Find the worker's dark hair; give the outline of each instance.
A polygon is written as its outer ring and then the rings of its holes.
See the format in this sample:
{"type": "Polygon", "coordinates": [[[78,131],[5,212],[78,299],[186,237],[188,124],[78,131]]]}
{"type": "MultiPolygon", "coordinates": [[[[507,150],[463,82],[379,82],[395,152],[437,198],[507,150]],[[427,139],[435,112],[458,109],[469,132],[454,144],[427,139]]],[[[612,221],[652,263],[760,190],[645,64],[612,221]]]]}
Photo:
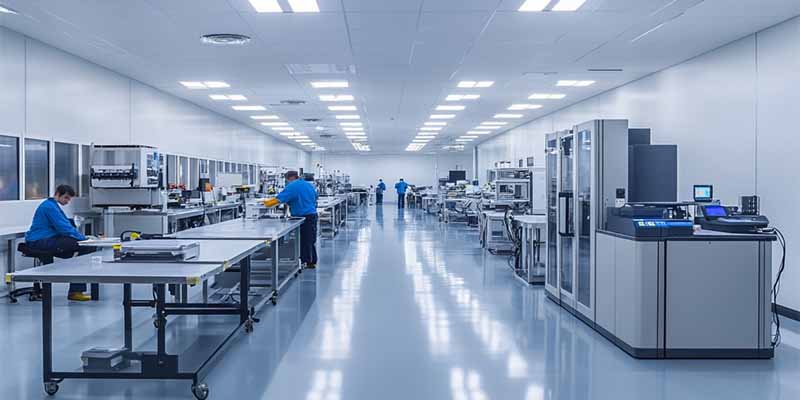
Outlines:
{"type": "Polygon", "coordinates": [[[295,178],[299,178],[299,175],[297,171],[292,170],[285,172],[285,179],[295,178]]]}
{"type": "Polygon", "coordinates": [[[62,196],[66,194],[72,197],[75,197],[76,195],[74,188],[69,185],[62,184],[62,185],[57,186],[56,191],[57,192],[55,192],[57,196],[62,196]]]}

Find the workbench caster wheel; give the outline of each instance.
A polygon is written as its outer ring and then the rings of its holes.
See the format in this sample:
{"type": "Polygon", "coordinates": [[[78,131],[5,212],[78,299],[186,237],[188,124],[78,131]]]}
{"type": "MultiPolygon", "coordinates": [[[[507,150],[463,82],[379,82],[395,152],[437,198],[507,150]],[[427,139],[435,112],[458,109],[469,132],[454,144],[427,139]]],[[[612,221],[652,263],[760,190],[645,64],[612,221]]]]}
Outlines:
{"type": "Polygon", "coordinates": [[[205,383],[201,383],[196,385],[192,385],[192,392],[195,397],[199,400],[205,400],[208,398],[209,392],[209,388],[205,383]]]}
{"type": "Polygon", "coordinates": [[[254,329],[253,322],[252,320],[247,320],[244,325],[244,329],[245,333],[252,333],[254,329]]]}
{"type": "Polygon", "coordinates": [[[44,390],[48,395],[52,396],[56,394],[59,389],[59,387],[58,383],[54,382],[44,382],[44,390]]]}

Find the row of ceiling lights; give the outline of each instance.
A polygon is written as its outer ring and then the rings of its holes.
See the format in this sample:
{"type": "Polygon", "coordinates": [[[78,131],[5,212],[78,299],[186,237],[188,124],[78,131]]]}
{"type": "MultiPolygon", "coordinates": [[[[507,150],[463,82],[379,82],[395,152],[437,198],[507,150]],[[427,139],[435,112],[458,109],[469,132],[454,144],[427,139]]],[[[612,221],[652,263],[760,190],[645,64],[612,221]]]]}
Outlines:
{"type": "MultiPolygon", "coordinates": [[[[351,114],[359,110],[355,104],[341,104],[339,105],[331,105],[327,107],[330,112],[350,112],[350,114],[335,114],[334,118],[339,121],[339,126],[355,150],[360,151],[371,151],[370,147],[367,141],[367,134],[362,123],[360,114],[351,114]]],[[[321,94],[318,99],[323,102],[342,103],[351,103],[355,101],[355,97],[350,94],[321,94]]],[[[319,81],[317,82],[311,82],[311,86],[316,89],[345,89],[350,88],[349,81],[319,81]]]]}
{"type": "Polygon", "coordinates": [[[285,12],[302,13],[318,13],[320,10],[316,0],[287,0],[289,8],[288,10],[284,10],[278,0],[249,0],[250,3],[257,12],[262,13],[281,13],[285,12]]]}
{"type": "MultiPolygon", "coordinates": [[[[309,147],[313,150],[318,151],[326,150],[312,141],[309,136],[297,131],[287,122],[280,121],[280,117],[276,115],[251,115],[250,118],[257,121],[265,121],[260,123],[262,126],[267,127],[281,135],[290,139],[303,146],[309,147]]],[[[221,81],[181,81],[179,83],[188,89],[193,90],[227,89],[231,87],[228,83],[221,81]]],[[[209,99],[216,101],[235,101],[233,102],[247,101],[247,97],[240,94],[210,94],[209,99]]],[[[266,107],[259,105],[233,105],[232,109],[236,111],[249,112],[253,112],[266,111],[266,107]]]]}
{"type": "Polygon", "coordinates": [[[553,11],[557,12],[564,11],[577,11],[587,0],[526,0],[519,9],[519,11],[526,12],[534,12],[553,11]]]}

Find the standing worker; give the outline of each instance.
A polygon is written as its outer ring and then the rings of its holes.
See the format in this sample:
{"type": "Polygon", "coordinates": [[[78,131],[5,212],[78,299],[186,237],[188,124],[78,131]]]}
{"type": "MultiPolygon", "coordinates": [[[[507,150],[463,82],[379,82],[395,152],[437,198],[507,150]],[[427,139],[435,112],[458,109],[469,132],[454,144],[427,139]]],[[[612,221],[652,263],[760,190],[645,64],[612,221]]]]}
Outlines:
{"type": "Polygon", "coordinates": [[[316,268],[317,260],[316,242],[317,234],[317,223],[318,219],[317,210],[317,193],[315,188],[310,182],[300,179],[297,171],[289,171],[284,175],[287,182],[286,187],[274,198],[264,201],[265,206],[270,207],[274,207],[280,204],[287,204],[293,216],[306,218],[300,228],[300,240],[301,260],[305,263],[305,267],[309,269],[316,268]]]}
{"type": "Polygon", "coordinates": [[[387,189],[385,184],[382,179],[379,179],[379,182],[376,189],[376,204],[383,204],[383,194],[386,190],[387,189]]]}
{"type": "Polygon", "coordinates": [[[405,208],[405,198],[408,185],[401,177],[399,181],[395,184],[395,188],[398,194],[398,208],[405,208]]]}
{"type": "MultiPolygon", "coordinates": [[[[79,232],[61,208],[69,204],[75,193],[74,189],[68,185],[59,185],[56,189],[54,196],[43,201],[36,210],[29,231],[24,235],[28,247],[36,251],[48,253],[50,258],[55,257],[64,259],[73,257],[75,253],[86,254],[96,251],[93,247],[80,247],[78,242],[88,239],[79,232]]],[[[70,283],[68,293],[68,299],[72,301],[91,301],[91,296],[84,293],[87,284],[70,283]]]]}

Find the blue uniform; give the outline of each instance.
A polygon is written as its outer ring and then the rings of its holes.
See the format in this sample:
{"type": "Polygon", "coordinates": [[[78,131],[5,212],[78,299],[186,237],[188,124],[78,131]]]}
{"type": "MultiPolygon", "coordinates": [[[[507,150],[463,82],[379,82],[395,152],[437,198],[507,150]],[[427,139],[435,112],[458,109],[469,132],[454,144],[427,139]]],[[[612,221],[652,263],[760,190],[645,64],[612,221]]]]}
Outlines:
{"type": "Polygon", "coordinates": [[[380,182],[377,187],[377,193],[381,193],[382,194],[387,189],[385,184],[384,182],[380,182]]]}
{"type": "Polygon", "coordinates": [[[288,204],[293,215],[298,216],[317,215],[317,194],[313,185],[305,180],[297,179],[287,185],[283,191],[276,197],[281,203],[288,204]]]}
{"type": "Polygon", "coordinates": [[[407,190],[408,186],[408,185],[406,182],[402,181],[399,182],[395,184],[395,190],[396,188],[398,194],[405,194],[407,190]]]}
{"type": "Polygon", "coordinates": [[[79,241],[86,240],[85,236],[78,232],[64,213],[58,203],[53,198],[49,198],[38,206],[33,218],[31,227],[25,236],[27,242],[32,242],[59,237],[70,237],[79,241]]]}

